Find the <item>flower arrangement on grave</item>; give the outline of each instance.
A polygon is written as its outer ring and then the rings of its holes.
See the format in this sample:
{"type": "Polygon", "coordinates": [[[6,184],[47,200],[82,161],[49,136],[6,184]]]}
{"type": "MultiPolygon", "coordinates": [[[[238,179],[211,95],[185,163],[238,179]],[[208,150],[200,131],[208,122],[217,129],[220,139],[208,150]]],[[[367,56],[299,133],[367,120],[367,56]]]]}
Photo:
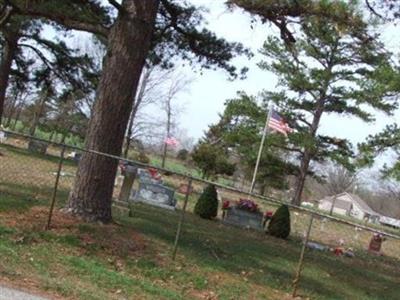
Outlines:
{"type": "Polygon", "coordinates": [[[228,200],[224,200],[222,204],[222,219],[224,219],[226,215],[226,211],[230,208],[230,201],[228,200]]]}
{"type": "Polygon", "coordinates": [[[249,199],[245,199],[241,198],[236,204],[236,208],[239,209],[255,213],[260,212],[260,210],[257,204],[253,201],[249,199]]]}
{"type": "Polygon", "coordinates": [[[263,216],[263,227],[265,227],[268,221],[270,221],[272,219],[273,213],[272,211],[267,211],[269,210],[265,211],[264,215],[263,216]]]}
{"type": "Polygon", "coordinates": [[[222,210],[226,210],[230,208],[230,201],[228,200],[224,200],[222,206],[222,210]]]}

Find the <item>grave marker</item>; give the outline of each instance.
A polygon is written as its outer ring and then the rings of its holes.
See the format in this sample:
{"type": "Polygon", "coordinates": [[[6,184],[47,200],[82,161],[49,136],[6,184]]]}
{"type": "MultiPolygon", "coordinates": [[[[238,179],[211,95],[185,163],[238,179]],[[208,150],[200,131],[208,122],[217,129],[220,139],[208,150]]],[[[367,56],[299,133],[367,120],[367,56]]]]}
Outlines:
{"type": "Polygon", "coordinates": [[[145,203],[169,209],[175,209],[176,204],[176,200],[174,198],[174,190],[157,183],[147,182],[139,182],[139,186],[138,190],[133,197],[129,198],[133,201],[145,203]]]}

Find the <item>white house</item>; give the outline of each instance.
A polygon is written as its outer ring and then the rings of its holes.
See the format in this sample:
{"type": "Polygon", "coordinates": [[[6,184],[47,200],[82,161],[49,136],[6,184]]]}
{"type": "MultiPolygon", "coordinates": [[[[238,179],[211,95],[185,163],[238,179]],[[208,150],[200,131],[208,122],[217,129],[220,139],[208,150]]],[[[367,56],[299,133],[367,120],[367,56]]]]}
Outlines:
{"type": "Polygon", "coordinates": [[[326,197],[319,201],[318,208],[322,210],[330,212],[332,208],[334,213],[349,216],[356,218],[360,220],[365,220],[370,222],[377,223],[380,217],[380,214],[374,211],[358,196],[350,193],[344,192],[345,193],[338,194],[334,196],[326,197]]]}
{"type": "Polygon", "coordinates": [[[400,220],[398,219],[393,218],[385,216],[381,216],[379,220],[379,224],[380,223],[383,225],[390,226],[396,228],[400,228],[400,220]]]}

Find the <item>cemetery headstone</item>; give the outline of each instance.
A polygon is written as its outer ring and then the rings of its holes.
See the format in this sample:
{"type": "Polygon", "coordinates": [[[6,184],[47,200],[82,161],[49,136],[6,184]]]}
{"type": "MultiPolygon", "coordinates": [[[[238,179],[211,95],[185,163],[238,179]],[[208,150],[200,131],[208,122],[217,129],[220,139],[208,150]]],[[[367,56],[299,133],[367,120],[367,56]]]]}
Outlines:
{"type": "Polygon", "coordinates": [[[5,132],[0,129],[0,143],[5,143],[6,139],[6,135],[5,132]]]}
{"type": "Polygon", "coordinates": [[[380,255],[382,255],[381,250],[382,244],[384,240],[384,239],[381,234],[374,234],[371,239],[369,244],[368,251],[375,254],[380,255]]]}
{"type": "Polygon", "coordinates": [[[79,161],[81,158],[82,154],[74,151],[72,152],[71,153],[67,155],[67,158],[71,159],[76,162],[80,162],[79,161]]]}
{"type": "Polygon", "coordinates": [[[126,202],[128,201],[131,194],[132,187],[137,173],[137,167],[127,164],[123,164],[123,167],[121,168],[121,172],[124,177],[123,180],[120,192],[119,199],[121,201],[126,202]]]}
{"type": "Polygon", "coordinates": [[[32,152],[43,154],[46,154],[47,149],[48,145],[47,143],[40,141],[34,140],[30,140],[28,144],[28,150],[32,152]]]}
{"type": "Polygon", "coordinates": [[[174,196],[174,190],[170,188],[157,183],[146,182],[140,181],[138,190],[135,194],[131,199],[133,201],[141,202],[169,209],[175,209],[176,203],[174,196]]]}
{"type": "Polygon", "coordinates": [[[257,230],[264,230],[263,225],[263,214],[260,212],[251,212],[233,207],[228,208],[230,209],[226,209],[226,211],[223,222],[227,224],[241,227],[245,228],[249,228],[257,230]]]}

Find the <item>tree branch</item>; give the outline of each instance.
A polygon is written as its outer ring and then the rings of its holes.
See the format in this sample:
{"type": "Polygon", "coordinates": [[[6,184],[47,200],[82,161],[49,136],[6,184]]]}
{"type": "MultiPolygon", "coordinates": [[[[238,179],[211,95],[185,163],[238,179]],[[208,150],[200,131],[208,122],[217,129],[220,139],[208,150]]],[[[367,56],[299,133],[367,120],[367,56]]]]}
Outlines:
{"type": "Polygon", "coordinates": [[[100,22],[89,22],[84,20],[79,13],[69,15],[65,14],[62,10],[58,10],[50,11],[46,9],[45,2],[43,7],[40,5],[31,5],[15,4],[22,1],[10,1],[10,5],[14,8],[12,12],[19,15],[26,16],[36,18],[44,18],[57,23],[60,25],[70,29],[89,32],[100,35],[104,37],[108,37],[109,28],[100,22]]]}
{"type": "Polygon", "coordinates": [[[383,19],[383,16],[380,14],[376,12],[376,11],[369,2],[369,0],[365,0],[365,2],[368,8],[374,15],[378,16],[378,17],[383,19]]]}
{"type": "Polygon", "coordinates": [[[13,11],[13,7],[8,5],[5,5],[2,10],[1,12],[0,23],[0,28],[4,26],[4,25],[8,20],[11,15],[12,11],[13,11]]]}
{"type": "Polygon", "coordinates": [[[121,12],[123,9],[121,5],[115,0],[108,0],[109,3],[113,6],[119,11],[121,12]]]}

